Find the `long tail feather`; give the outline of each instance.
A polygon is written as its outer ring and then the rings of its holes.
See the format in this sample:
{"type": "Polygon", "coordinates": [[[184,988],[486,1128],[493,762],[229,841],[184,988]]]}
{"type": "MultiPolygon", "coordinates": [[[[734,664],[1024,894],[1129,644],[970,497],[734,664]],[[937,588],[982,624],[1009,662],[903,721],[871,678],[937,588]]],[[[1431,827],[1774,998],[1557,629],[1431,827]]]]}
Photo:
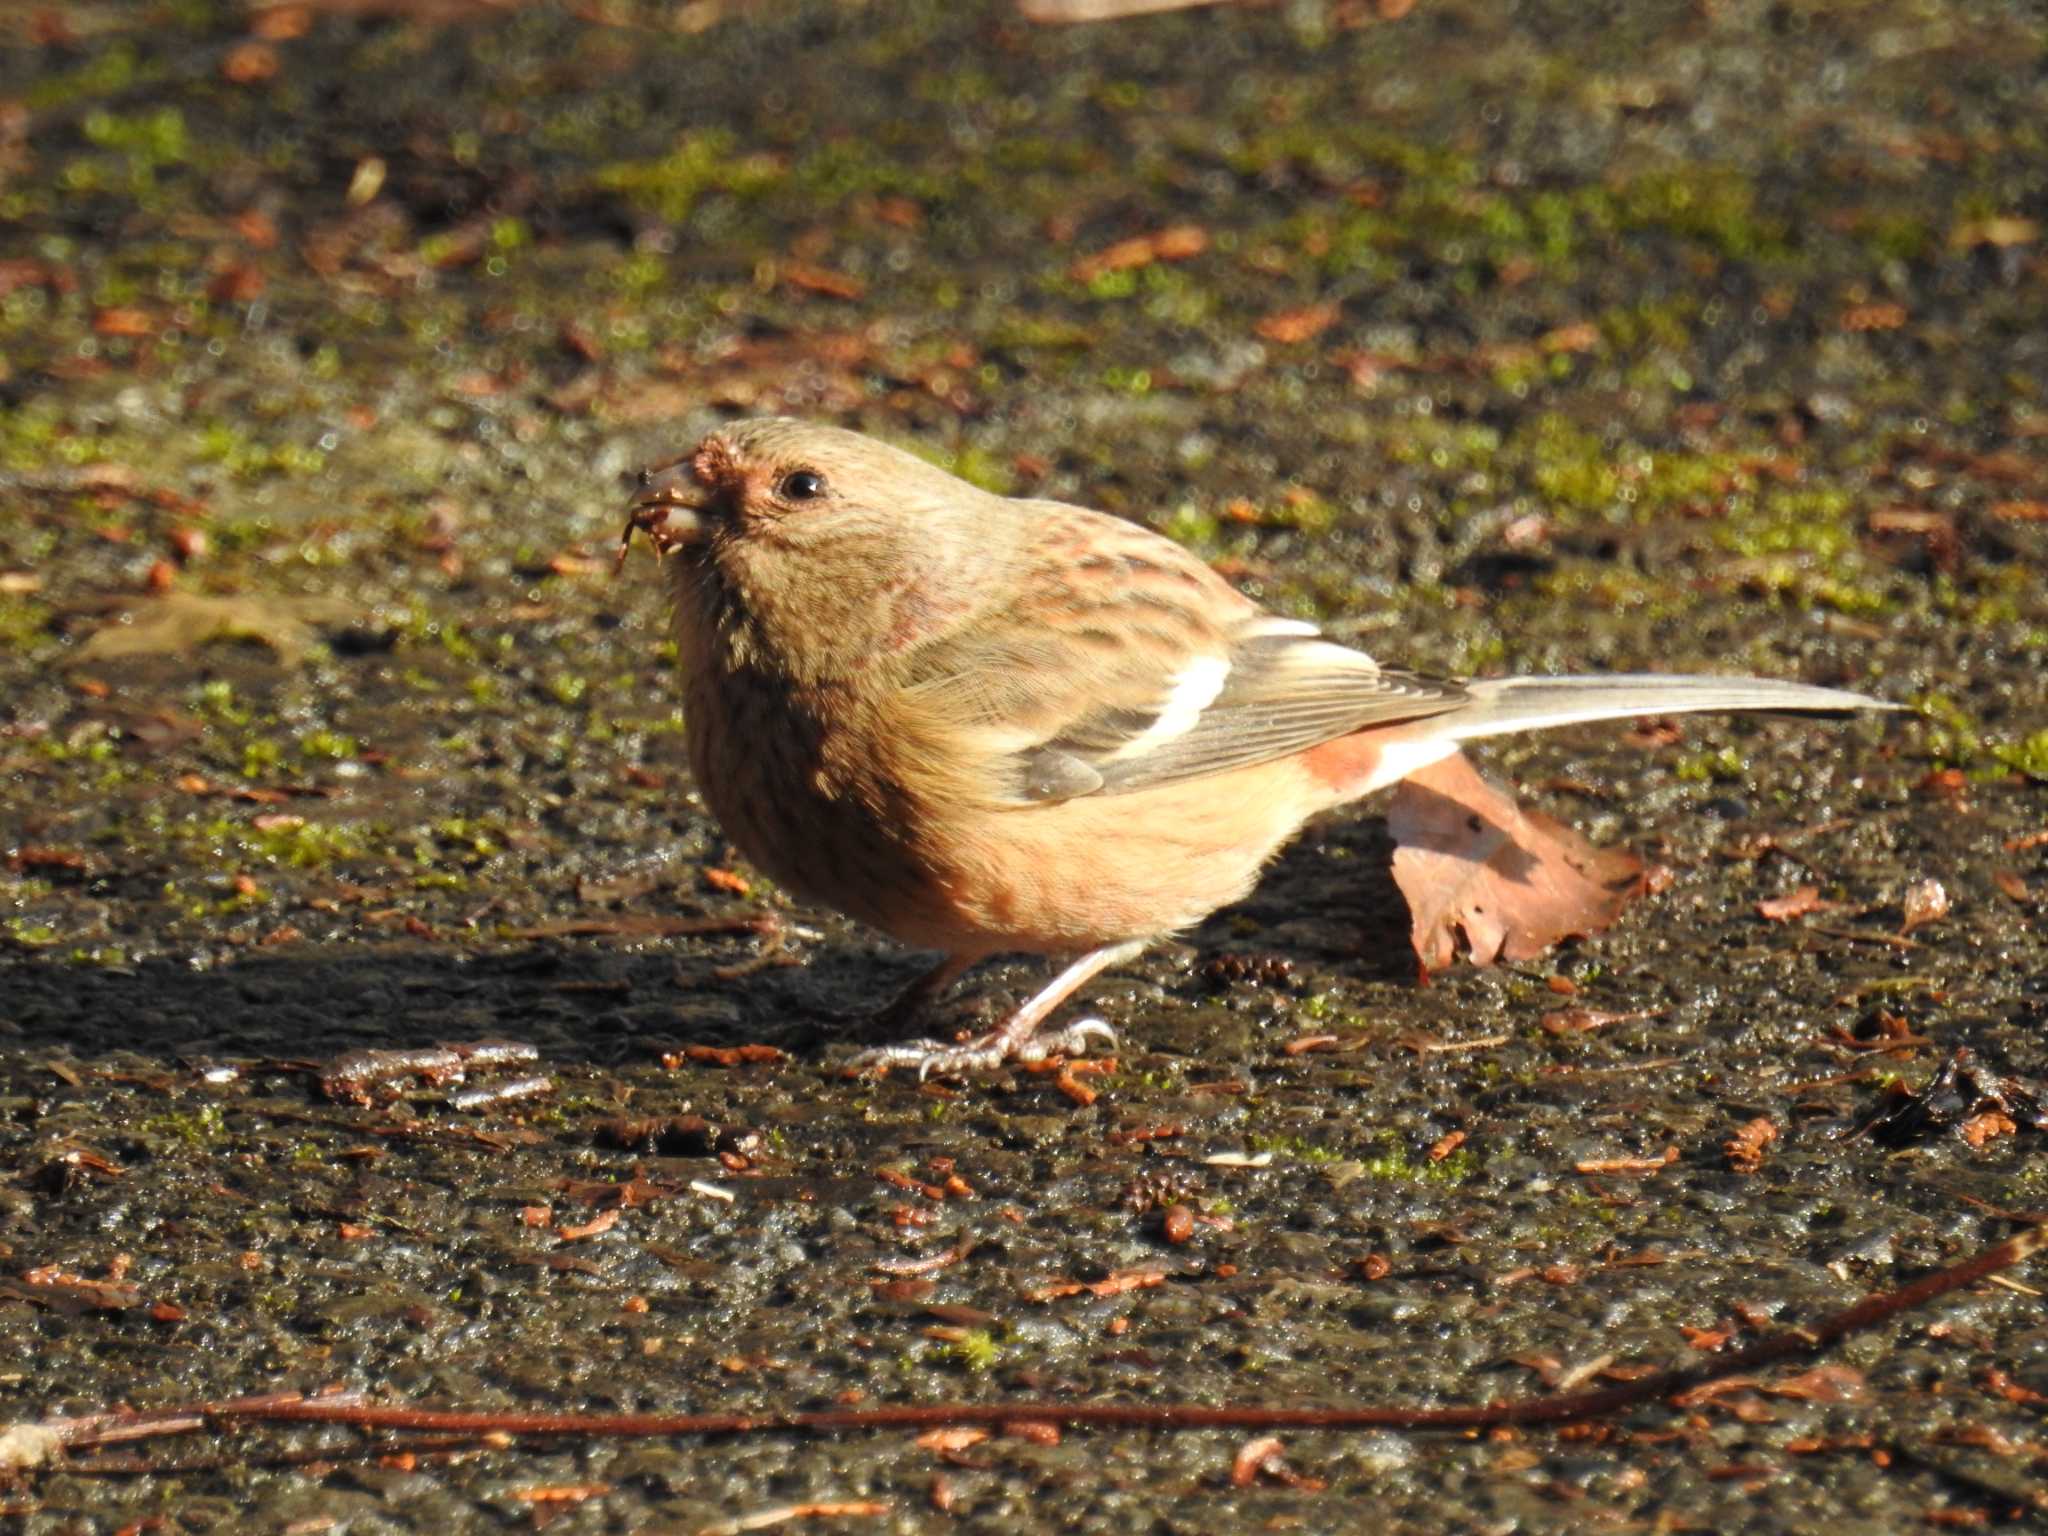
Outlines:
{"type": "Polygon", "coordinates": [[[1901,706],[1850,692],[1770,679],[1678,674],[1618,674],[1558,677],[1518,677],[1465,683],[1471,702],[1431,723],[1446,736],[1460,740],[1595,721],[1687,712],[1761,712],[1834,715],[1869,710],[1894,710],[1901,706]]]}

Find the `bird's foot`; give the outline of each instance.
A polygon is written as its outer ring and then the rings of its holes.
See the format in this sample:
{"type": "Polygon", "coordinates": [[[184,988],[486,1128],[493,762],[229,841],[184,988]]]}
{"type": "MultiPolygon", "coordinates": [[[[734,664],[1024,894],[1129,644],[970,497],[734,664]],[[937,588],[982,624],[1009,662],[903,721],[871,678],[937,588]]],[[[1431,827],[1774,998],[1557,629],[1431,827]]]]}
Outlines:
{"type": "Polygon", "coordinates": [[[1014,1027],[1016,1019],[989,1033],[953,1042],[924,1039],[863,1051],[852,1060],[853,1071],[880,1074],[896,1068],[915,1068],[920,1082],[935,1074],[956,1077],[994,1070],[1010,1062],[1035,1063],[1057,1056],[1085,1056],[1090,1041],[1098,1038],[1113,1048],[1117,1036],[1100,1018],[1086,1017],[1056,1029],[1038,1029],[1035,1020],[1024,1018],[1022,1030],[1014,1027]]]}

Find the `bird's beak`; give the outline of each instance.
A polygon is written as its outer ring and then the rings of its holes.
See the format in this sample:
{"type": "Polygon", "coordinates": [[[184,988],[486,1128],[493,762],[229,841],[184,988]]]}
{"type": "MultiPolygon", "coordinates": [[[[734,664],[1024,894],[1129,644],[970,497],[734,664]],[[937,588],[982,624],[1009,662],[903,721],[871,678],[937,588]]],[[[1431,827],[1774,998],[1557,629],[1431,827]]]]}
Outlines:
{"type": "Polygon", "coordinates": [[[658,553],[700,541],[708,530],[706,513],[713,495],[698,479],[691,454],[642,470],[621,538],[621,559],[635,534],[645,534],[658,553]]]}

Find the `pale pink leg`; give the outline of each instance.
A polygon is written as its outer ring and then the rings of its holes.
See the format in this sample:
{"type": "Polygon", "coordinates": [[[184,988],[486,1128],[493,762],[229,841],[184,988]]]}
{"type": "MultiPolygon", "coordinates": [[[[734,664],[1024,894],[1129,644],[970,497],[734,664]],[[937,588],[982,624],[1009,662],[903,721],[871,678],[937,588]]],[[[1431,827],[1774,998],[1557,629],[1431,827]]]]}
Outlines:
{"type": "Polygon", "coordinates": [[[1032,1063],[1056,1054],[1084,1054],[1090,1039],[1099,1038],[1114,1043],[1114,1032],[1100,1019],[1084,1018],[1056,1031],[1040,1033],[1040,1027],[1054,1010],[1101,971],[1138,955],[1146,946],[1146,940],[1134,940],[1094,950],[1068,966],[1014,1012],[995,1031],[953,1044],[928,1039],[862,1052],[854,1064],[864,1070],[915,1066],[921,1079],[935,1071],[956,1074],[990,1070],[1012,1059],[1032,1063]]]}

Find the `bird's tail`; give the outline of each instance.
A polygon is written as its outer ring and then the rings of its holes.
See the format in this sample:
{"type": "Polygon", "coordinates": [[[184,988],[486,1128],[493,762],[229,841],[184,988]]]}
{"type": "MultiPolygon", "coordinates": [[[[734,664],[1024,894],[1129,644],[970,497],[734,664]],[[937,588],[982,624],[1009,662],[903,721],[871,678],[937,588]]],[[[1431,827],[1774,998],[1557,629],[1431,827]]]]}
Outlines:
{"type": "Polygon", "coordinates": [[[1851,692],[1770,679],[1678,674],[1617,674],[1555,677],[1521,677],[1465,682],[1469,703],[1430,722],[1443,737],[1460,740],[1595,721],[1689,712],[1758,712],[1836,715],[1868,710],[1894,710],[1900,706],[1851,692]]]}

